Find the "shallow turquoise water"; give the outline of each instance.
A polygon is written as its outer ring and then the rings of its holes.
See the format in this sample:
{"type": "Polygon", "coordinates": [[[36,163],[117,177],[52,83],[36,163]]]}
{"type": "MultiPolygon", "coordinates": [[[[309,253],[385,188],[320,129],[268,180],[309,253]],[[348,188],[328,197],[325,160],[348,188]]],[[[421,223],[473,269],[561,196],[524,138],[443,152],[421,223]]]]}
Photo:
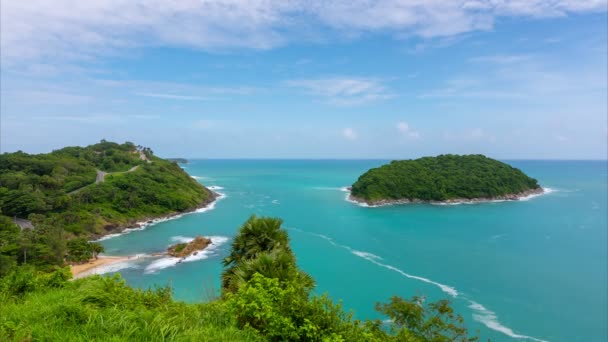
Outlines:
{"type": "MultiPolygon", "coordinates": [[[[281,216],[289,230],[299,265],[317,280],[317,292],[327,292],[336,300],[340,299],[361,318],[379,318],[373,307],[375,302],[385,301],[392,295],[409,296],[424,295],[433,300],[449,297],[472,331],[478,330],[482,340],[511,341],[518,339],[557,341],[607,341],[607,324],[607,237],[608,176],[606,162],[576,161],[512,161],[508,162],[538,179],[542,186],[554,189],[551,193],[525,201],[450,206],[410,205],[374,208],[361,207],[344,200],[346,193],[339,189],[352,183],[360,173],[386,161],[196,160],[185,166],[185,170],[206,185],[221,186],[226,197],[218,202],[213,210],[188,215],[103,241],[107,254],[121,255],[159,252],[182,237],[207,236],[232,237],[241,223],[251,214],[281,216]]],[[[117,266],[130,285],[143,287],[171,284],[178,299],[193,301],[205,300],[218,291],[222,257],[228,252],[230,242],[226,241],[193,261],[175,265],[171,260],[146,257],[117,266]]]]}

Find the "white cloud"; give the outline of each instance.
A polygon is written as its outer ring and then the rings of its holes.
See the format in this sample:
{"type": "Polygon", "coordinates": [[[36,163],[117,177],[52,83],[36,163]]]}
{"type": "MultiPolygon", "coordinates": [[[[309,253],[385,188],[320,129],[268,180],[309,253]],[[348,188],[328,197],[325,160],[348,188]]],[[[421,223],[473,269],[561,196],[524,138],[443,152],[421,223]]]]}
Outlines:
{"type": "Polygon", "coordinates": [[[479,63],[505,64],[521,63],[519,62],[527,61],[533,58],[532,56],[528,55],[488,55],[486,56],[481,56],[470,58],[468,62],[479,63]]]}
{"type": "Polygon", "coordinates": [[[356,132],[353,128],[349,128],[348,126],[348,128],[344,128],[342,131],[342,136],[347,139],[350,140],[356,140],[358,136],[356,132]]]}
{"type": "Polygon", "coordinates": [[[563,16],[573,13],[606,10],[606,0],[410,0],[337,0],[333,1],[315,0],[253,0],[249,1],[229,0],[206,1],[196,0],[169,1],[159,0],[91,0],[85,1],[63,0],[30,0],[26,1],[3,1],[0,21],[2,36],[0,48],[4,67],[19,63],[26,65],[34,61],[48,61],[52,59],[79,59],[89,60],[101,55],[120,53],[120,50],[145,46],[173,46],[212,50],[231,48],[267,49],[309,36],[355,35],[362,32],[385,32],[399,37],[415,35],[425,37],[450,36],[470,31],[491,29],[496,18],[504,16],[521,16],[534,17],[563,16]]]}
{"type": "Polygon", "coordinates": [[[375,101],[391,98],[392,96],[385,87],[379,80],[370,78],[338,77],[331,77],[327,78],[298,80],[293,80],[285,82],[289,86],[303,88],[312,94],[326,98],[329,103],[336,105],[341,105],[346,106],[363,104],[375,101]]]}
{"type": "Polygon", "coordinates": [[[407,122],[402,121],[397,123],[396,127],[400,134],[407,137],[414,139],[416,139],[420,138],[420,134],[418,131],[412,130],[407,122]]]}
{"type": "Polygon", "coordinates": [[[202,100],[206,100],[207,98],[199,96],[185,95],[172,94],[154,93],[134,93],[137,95],[146,97],[150,97],[166,99],[177,100],[187,100],[191,101],[193,100],[197,101],[202,100]]]}

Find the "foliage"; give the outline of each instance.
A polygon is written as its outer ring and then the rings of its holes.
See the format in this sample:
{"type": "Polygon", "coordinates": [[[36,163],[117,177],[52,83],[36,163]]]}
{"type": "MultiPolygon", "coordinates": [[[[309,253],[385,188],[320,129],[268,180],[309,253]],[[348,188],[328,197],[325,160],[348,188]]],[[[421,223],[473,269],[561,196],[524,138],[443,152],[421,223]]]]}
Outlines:
{"type": "Polygon", "coordinates": [[[521,171],[506,164],[486,157],[482,155],[441,155],[437,157],[427,157],[414,160],[393,161],[380,167],[371,169],[359,177],[352,187],[351,192],[353,196],[372,202],[387,199],[402,199],[436,201],[456,199],[490,198],[498,196],[521,193],[527,190],[540,188],[537,181],[527,176],[521,171]]]}
{"type": "Polygon", "coordinates": [[[8,295],[0,290],[0,340],[5,341],[224,341],[264,341],[254,330],[239,328],[223,302],[196,304],[189,304],[173,301],[169,287],[150,290],[141,290],[130,288],[118,277],[94,277],[72,281],[64,281],[61,286],[51,286],[40,283],[17,296],[8,295]]]}
{"type": "Polygon", "coordinates": [[[240,286],[248,281],[256,273],[260,273],[265,276],[277,278],[282,282],[293,281],[297,280],[310,289],[315,284],[310,276],[297,268],[294,256],[289,246],[289,238],[287,232],[281,228],[282,220],[278,218],[263,217],[259,218],[253,215],[242,225],[233,241],[230,255],[223,260],[225,269],[222,275],[222,288],[224,292],[236,292],[240,286]]]}
{"type": "Polygon", "coordinates": [[[228,294],[227,303],[241,328],[253,328],[271,341],[353,341],[370,340],[374,335],[351,320],[352,315],[344,313],[340,306],[335,304],[325,296],[309,298],[303,295],[300,286],[297,282],[291,282],[283,286],[278,279],[266,277],[257,272],[244,286],[240,287],[236,294],[228,294]]]}
{"type": "Polygon", "coordinates": [[[96,242],[90,242],[84,238],[75,238],[67,241],[67,253],[68,251],[67,260],[69,261],[80,262],[87,261],[91,259],[104,251],[104,249],[102,245],[96,242]]]}
{"type": "Polygon", "coordinates": [[[398,341],[402,341],[423,342],[428,341],[439,342],[458,341],[462,342],[471,341],[478,341],[477,337],[468,338],[467,330],[464,326],[464,321],[461,316],[455,314],[453,308],[450,307],[448,300],[441,300],[437,302],[424,305],[424,298],[415,296],[410,300],[405,300],[399,297],[392,297],[389,303],[380,303],[376,304],[376,310],[386,315],[391,319],[392,325],[391,330],[398,341]]]}
{"type": "Polygon", "coordinates": [[[153,156],[151,149],[129,143],[117,144],[103,140],[97,144],[85,147],[68,147],[45,154],[31,155],[21,152],[0,154],[0,212],[8,216],[31,220],[35,226],[46,225],[61,227],[71,235],[89,237],[105,234],[109,230],[125,227],[139,220],[193,209],[211,199],[210,192],[189,176],[176,164],[153,156]],[[104,182],[96,184],[97,169],[108,173],[104,182]],[[143,154],[150,162],[142,159],[143,154]]]}

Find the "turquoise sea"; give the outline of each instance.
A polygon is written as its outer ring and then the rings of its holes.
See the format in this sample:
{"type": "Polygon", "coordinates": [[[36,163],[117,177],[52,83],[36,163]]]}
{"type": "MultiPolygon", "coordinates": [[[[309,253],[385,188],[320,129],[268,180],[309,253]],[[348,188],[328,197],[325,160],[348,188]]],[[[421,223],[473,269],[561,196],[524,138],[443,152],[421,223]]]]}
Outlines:
{"type": "Polygon", "coordinates": [[[523,201],[442,206],[421,204],[370,208],[358,206],[345,200],[346,192],[340,189],[352,184],[361,173],[386,162],[382,160],[194,160],[183,167],[189,174],[225,195],[212,209],[153,225],[102,241],[109,255],[143,254],[140,258],[106,268],[106,272],[120,272],[130,285],[142,287],[171,284],[176,298],[188,301],[206,300],[218,292],[222,257],[228,253],[231,237],[250,214],[282,217],[289,232],[299,265],[316,279],[318,293],[328,292],[333,299],[340,300],[360,318],[382,318],[374,310],[374,303],[387,300],[393,295],[403,296],[424,295],[430,300],[450,298],[471,331],[478,331],[483,340],[502,341],[526,340],[539,341],[608,341],[607,206],[608,174],[606,161],[506,161],[537,179],[550,193],[523,201]],[[192,260],[177,264],[171,258],[146,256],[164,250],[168,245],[198,235],[211,236],[216,245],[192,260]]]}

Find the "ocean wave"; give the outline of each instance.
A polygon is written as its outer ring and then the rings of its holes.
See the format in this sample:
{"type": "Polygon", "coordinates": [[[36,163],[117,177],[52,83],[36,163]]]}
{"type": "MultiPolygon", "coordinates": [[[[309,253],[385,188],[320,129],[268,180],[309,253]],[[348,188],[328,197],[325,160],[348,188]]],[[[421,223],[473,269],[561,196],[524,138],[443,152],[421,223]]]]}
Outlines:
{"type": "Polygon", "coordinates": [[[74,277],[76,279],[86,277],[92,275],[100,275],[104,274],[117,272],[121,270],[128,269],[136,269],[141,267],[139,264],[140,259],[145,257],[149,257],[149,255],[143,254],[138,254],[126,260],[105,265],[98,266],[91,269],[83,272],[74,277]]]}
{"type": "Polygon", "coordinates": [[[275,200],[277,199],[273,200],[272,199],[271,203],[276,205],[280,204],[279,200],[275,200]]]}
{"type": "Polygon", "coordinates": [[[483,324],[488,328],[502,333],[513,338],[522,339],[528,339],[540,342],[548,342],[548,341],[525,335],[515,333],[512,329],[505,326],[500,323],[496,314],[482,305],[460,295],[456,288],[434,281],[430,279],[410,274],[394,266],[380,262],[381,257],[371,253],[357,250],[345,245],[340,244],[336,242],[330,237],[322,234],[307,232],[297,228],[290,228],[288,229],[319,237],[327,241],[333,245],[347,250],[353,254],[381,267],[391,270],[407,278],[416,280],[436,286],[446,293],[454,298],[466,299],[470,303],[469,308],[475,312],[473,316],[475,320],[483,324]]]}
{"type": "Polygon", "coordinates": [[[322,234],[312,233],[305,232],[299,229],[298,231],[319,237],[327,241],[333,245],[347,250],[353,254],[364,259],[369,261],[377,265],[388,269],[398,273],[408,278],[417,280],[434,285],[438,287],[444,292],[448,294],[453,297],[456,297],[458,295],[458,291],[454,288],[450,286],[439,283],[426,278],[413,275],[407,273],[402,270],[395,267],[378,261],[383,259],[381,257],[369,252],[361,251],[352,248],[348,246],[337,243],[331,238],[327,236],[322,234]]]}
{"type": "MultiPolygon", "coordinates": [[[[211,244],[203,250],[194,255],[194,254],[184,258],[170,257],[162,257],[147,265],[143,272],[146,274],[154,273],[166,268],[173,267],[182,262],[190,262],[207,259],[209,257],[217,254],[217,249],[222,245],[229,241],[229,238],[224,236],[210,236],[207,238],[211,239],[211,244]]],[[[180,236],[174,236],[170,240],[180,242],[188,242],[193,240],[195,238],[180,236]]]]}
{"type": "Polygon", "coordinates": [[[218,195],[214,201],[205,207],[197,209],[191,213],[203,213],[215,209],[216,203],[223,199],[227,197],[224,193],[216,192],[217,196],[218,195]]]}
{"type": "Polygon", "coordinates": [[[543,192],[538,194],[533,194],[519,198],[520,201],[528,201],[532,199],[540,196],[549,194],[557,191],[557,190],[553,188],[545,187],[544,189],[543,187],[543,192]]]}
{"type": "Polygon", "coordinates": [[[319,186],[317,187],[313,187],[313,189],[318,190],[334,191],[341,190],[341,188],[339,187],[329,187],[319,186]]]}
{"type": "Polygon", "coordinates": [[[225,187],[214,185],[210,185],[212,186],[207,186],[208,189],[213,190],[223,190],[224,188],[225,187]]]}
{"type": "Polygon", "coordinates": [[[482,305],[474,301],[469,300],[470,305],[468,307],[474,311],[473,318],[474,320],[483,324],[488,328],[502,333],[510,337],[518,339],[527,339],[539,342],[548,342],[548,341],[525,335],[515,333],[512,329],[501,324],[498,320],[496,313],[486,308],[482,305]]]}
{"type": "Polygon", "coordinates": [[[194,238],[182,236],[174,236],[173,238],[172,236],[170,240],[173,242],[180,243],[188,243],[194,240],[194,238]]]}

